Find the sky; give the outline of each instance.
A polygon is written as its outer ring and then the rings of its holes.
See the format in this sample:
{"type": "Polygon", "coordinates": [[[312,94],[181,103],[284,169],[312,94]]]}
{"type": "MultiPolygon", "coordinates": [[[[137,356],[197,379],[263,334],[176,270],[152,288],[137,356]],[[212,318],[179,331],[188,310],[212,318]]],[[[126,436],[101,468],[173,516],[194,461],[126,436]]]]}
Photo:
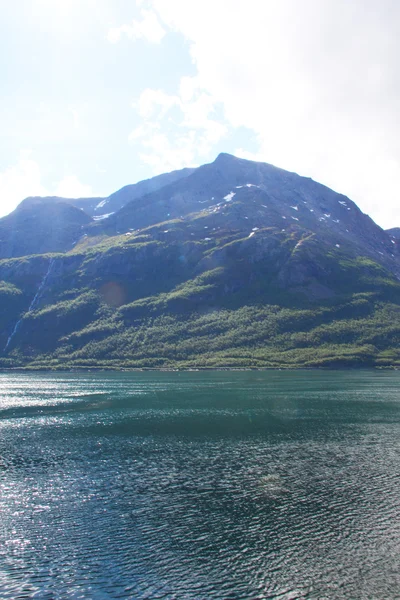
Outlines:
{"type": "Polygon", "coordinates": [[[400,225],[400,2],[389,0],[206,0],[0,0],[0,62],[2,86],[0,120],[0,217],[12,211],[23,198],[31,195],[106,196],[124,186],[163,172],[213,161],[220,152],[266,162],[311,178],[349,196],[384,229],[400,225]]]}

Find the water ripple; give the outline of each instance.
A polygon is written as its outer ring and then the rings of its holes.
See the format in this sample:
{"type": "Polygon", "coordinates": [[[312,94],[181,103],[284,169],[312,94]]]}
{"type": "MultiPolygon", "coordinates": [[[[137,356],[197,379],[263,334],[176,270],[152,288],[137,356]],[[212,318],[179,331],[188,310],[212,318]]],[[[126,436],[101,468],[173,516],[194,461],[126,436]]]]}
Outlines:
{"type": "Polygon", "coordinates": [[[17,600],[24,598],[52,599],[201,599],[400,598],[400,411],[398,374],[248,373],[172,374],[0,375],[0,515],[0,598],[17,600]]]}

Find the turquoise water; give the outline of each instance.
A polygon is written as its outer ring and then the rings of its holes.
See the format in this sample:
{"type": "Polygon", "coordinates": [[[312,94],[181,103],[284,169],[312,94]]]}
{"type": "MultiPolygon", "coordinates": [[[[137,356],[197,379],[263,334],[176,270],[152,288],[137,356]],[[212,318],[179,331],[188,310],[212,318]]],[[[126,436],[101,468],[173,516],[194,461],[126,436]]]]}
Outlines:
{"type": "Polygon", "coordinates": [[[400,372],[311,372],[257,372],[78,374],[0,374],[0,598],[81,599],[191,599],[400,598],[400,372]]]}

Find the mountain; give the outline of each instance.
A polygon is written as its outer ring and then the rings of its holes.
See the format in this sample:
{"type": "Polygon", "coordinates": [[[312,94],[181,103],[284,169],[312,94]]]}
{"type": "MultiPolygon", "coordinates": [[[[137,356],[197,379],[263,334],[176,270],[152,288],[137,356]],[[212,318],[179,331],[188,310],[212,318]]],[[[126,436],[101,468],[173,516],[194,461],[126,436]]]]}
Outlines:
{"type": "Polygon", "coordinates": [[[157,176],[151,179],[128,185],[107,197],[81,198],[76,199],[56,197],[29,197],[22,202],[13,213],[0,219],[0,259],[20,256],[30,254],[41,254],[47,252],[65,252],[85,236],[89,223],[107,218],[121,209],[128,203],[171,183],[186,177],[192,173],[194,169],[187,168],[157,176]]]}
{"type": "Polygon", "coordinates": [[[393,240],[400,240],[400,227],[396,227],[398,228],[394,228],[387,230],[386,231],[393,240]]]}
{"type": "Polygon", "coordinates": [[[362,366],[400,366],[400,251],[394,232],[385,232],[347,198],[314,181],[269,165],[244,160],[222,153],[213,163],[170,177],[142,186],[143,195],[125,194],[130,200],[108,217],[95,221],[76,206],[72,208],[86,219],[77,243],[60,251],[0,260],[0,302],[4,308],[0,317],[0,365],[4,368],[147,368],[362,366]]]}
{"type": "Polygon", "coordinates": [[[92,220],[87,214],[71,205],[61,199],[51,198],[38,198],[32,197],[25,200],[9,215],[0,219],[0,258],[5,258],[52,252],[64,252],[70,249],[83,234],[83,230],[92,220]]]}
{"type": "Polygon", "coordinates": [[[159,175],[147,180],[144,180],[137,183],[125,186],[116,192],[105,198],[95,198],[67,199],[69,203],[83,210],[92,217],[99,220],[117,212],[126,204],[144,195],[155,191],[171,183],[186,177],[192,173],[194,169],[187,168],[159,175]]]}
{"type": "Polygon", "coordinates": [[[227,154],[220,154],[214,162],[196,169],[191,175],[166,186],[151,194],[144,195],[133,203],[129,203],[106,220],[93,226],[91,233],[96,234],[102,231],[112,236],[176,218],[186,218],[192,214],[206,211],[214,215],[218,227],[227,221],[224,216],[233,216],[228,206],[234,206],[235,222],[229,226],[250,233],[249,225],[260,228],[268,226],[280,229],[294,226],[323,237],[328,236],[334,244],[350,245],[377,260],[395,273],[400,275],[398,247],[387,233],[378,226],[349,199],[314,181],[266,164],[236,158],[227,154]]]}

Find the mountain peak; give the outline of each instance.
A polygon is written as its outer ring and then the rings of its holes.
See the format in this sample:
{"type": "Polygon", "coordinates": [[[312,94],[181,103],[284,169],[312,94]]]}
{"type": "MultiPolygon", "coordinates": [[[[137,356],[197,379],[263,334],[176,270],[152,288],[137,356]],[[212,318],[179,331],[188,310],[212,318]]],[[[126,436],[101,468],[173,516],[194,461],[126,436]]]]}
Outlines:
{"type": "Polygon", "coordinates": [[[257,162],[242,158],[236,156],[225,152],[221,152],[216,158],[212,164],[220,165],[225,166],[232,166],[232,167],[240,165],[251,164],[256,165],[257,162]]]}
{"type": "Polygon", "coordinates": [[[231,154],[223,152],[222,152],[220,153],[219,153],[214,162],[226,161],[229,160],[229,161],[236,160],[240,160],[239,158],[231,154]]]}
{"type": "Polygon", "coordinates": [[[237,157],[228,153],[223,152],[218,155],[213,164],[214,164],[220,167],[242,169],[249,170],[258,170],[262,165],[262,168],[270,173],[277,173],[295,175],[297,176],[297,174],[272,164],[265,161],[252,160],[245,158],[237,157]]]}
{"type": "Polygon", "coordinates": [[[63,202],[67,203],[68,201],[67,199],[63,199],[58,197],[33,196],[29,196],[20,202],[20,203],[17,207],[18,210],[22,210],[29,209],[35,207],[52,203],[63,202]]]}

